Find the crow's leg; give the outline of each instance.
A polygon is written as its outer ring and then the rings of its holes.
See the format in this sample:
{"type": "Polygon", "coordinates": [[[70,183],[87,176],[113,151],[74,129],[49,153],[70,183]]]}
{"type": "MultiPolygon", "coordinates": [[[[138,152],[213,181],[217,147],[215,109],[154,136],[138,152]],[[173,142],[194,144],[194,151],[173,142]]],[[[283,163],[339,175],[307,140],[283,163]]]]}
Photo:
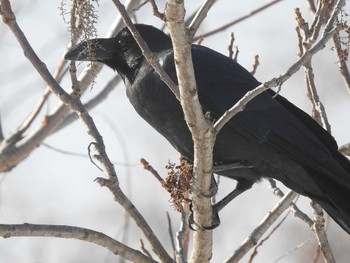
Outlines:
{"type": "Polygon", "coordinates": [[[221,210],[229,203],[235,198],[252,187],[253,184],[254,183],[245,179],[239,179],[237,183],[236,188],[222,199],[218,202],[212,206],[212,224],[209,226],[201,226],[205,229],[210,230],[215,228],[219,226],[220,224],[219,211],[221,210]]]}

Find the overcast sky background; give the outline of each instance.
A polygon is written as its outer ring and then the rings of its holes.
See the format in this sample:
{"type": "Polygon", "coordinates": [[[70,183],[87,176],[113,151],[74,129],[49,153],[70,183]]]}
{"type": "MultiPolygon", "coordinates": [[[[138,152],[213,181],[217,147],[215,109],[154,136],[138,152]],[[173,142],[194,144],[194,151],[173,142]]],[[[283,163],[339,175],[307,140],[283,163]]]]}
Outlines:
{"type": "MultiPolygon", "coordinates": [[[[74,225],[94,229],[121,240],[124,227],[124,213],[107,189],[99,187],[94,178],[104,175],[87,159],[59,153],[41,146],[15,168],[0,178],[0,223],[33,223],[74,225]]],[[[152,176],[139,165],[139,158],[146,158],[164,177],[168,160],[177,161],[179,156],[167,142],[136,114],[127,99],[124,86],[120,84],[105,101],[91,112],[105,141],[109,157],[116,162],[116,169],[122,186],[170,252],[170,247],[165,211],[171,214],[174,230],[178,229],[179,215],[172,209],[167,193],[152,176]]],[[[260,65],[255,76],[261,81],[266,81],[283,73],[297,58],[298,49],[295,28],[294,8],[299,6],[305,18],[310,18],[305,0],[285,0],[269,9],[217,35],[204,39],[203,44],[226,55],[230,31],[234,32],[239,51],[238,62],[251,71],[255,55],[260,54],[260,65]]],[[[1,67],[0,108],[1,120],[5,135],[14,131],[31,111],[47,86],[24,56],[21,48],[5,25],[0,24],[0,47],[1,67]]],[[[11,1],[19,24],[34,49],[52,73],[63,55],[70,36],[59,10],[62,1],[19,1],[11,1]]],[[[235,200],[221,212],[221,226],[214,231],[213,262],[221,262],[229,257],[232,253],[262,219],[278,200],[269,190],[265,181],[235,200]]],[[[0,240],[0,262],[58,262],[117,262],[117,257],[101,247],[80,241],[49,238],[12,238],[0,240]]],[[[350,97],[338,73],[337,59],[330,46],[328,46],[313,59],[315,79],[321,100],[325,105],[334,136],[340,145],[350,141],[350,124],[348,114],[350,110],[350,97]]],[[[315,237],[306,225],[290,215],[286,221],[260,250],[255,262],[272,262],[307,239],[306,245],[279,261],[284,263],[299,262],[310,262],[316,245],[315,237]]],[[[199,32],[206,32],[244,15],[268,2],[259,0],[243,1],[222,0],[215,3],[199,32]]],[[[90,140],[80,120],[67,128],[48,138],[45,143],[61,149],[87,155],[87,148],[90,140]]],[[[283,85],[281,94],[310,114],[310,104],[306,96],[303,74],[299,72],[283,85]]],[[[350,237],[333,222],[329,225],[329,239],[338,262],[347,262],[349,255],[350,237]]],[[[99,1],[97,30],[100,37],[105,35],[110,25],[118,14],[112,1],[99,1]]],[[[86,101],[93,97],[115,73],[106,66],[96,80],[95,86],[87,91],[82,100],[86,101]]],[[[138,22],[161,27],[161,21],[151,15],[151,8],[147,5],[138,12],[138,22]]],[[[139,239],[146,239],[131,221],[127,244],[139,250],[139,239]]],[[[236,185],[232,180],[222,179],[219,192],[221,197],[236,185]]],[[[299,201],[300,207],[310,215],[309,199],[302,197],[299,201]]],[[[200,5],[202,1],[187,1],[188,15],[200,5]]],[[[58,101],[52,96],[44,111],[54,109],[58,101]]],[[[69,92],[71,84],[68,75],[60,84],[69,92]]],[[[80,64],[79,70],[83,69],[86,64],[80,64]]],[[[34,126],[40,125],[40,119],[34,126]]],[[[146,247],[151,250],[147,242],[146,247]]]]}

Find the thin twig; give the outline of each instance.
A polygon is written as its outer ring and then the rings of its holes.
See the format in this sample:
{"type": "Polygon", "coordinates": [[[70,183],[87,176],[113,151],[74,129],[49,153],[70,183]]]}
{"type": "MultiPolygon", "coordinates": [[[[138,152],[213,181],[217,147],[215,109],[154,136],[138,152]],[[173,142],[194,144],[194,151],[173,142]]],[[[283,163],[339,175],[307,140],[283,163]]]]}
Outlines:
{"type": "Polygon", "coordinates": [[[208,32],[204,34],[199,35],[201,36],[194,37],[193,41],[195,42],[199,37],[203,37],[204,38],[213,35],[217,33],[225,30],[230,27],[247,19],[257,14],[273,5],[282,1],[284,0],[274,0],[269,3],[258,8],[250,12],[250,13],[239,18],[214,30],[208,32]]]}
{"type": "Polygon", "coordinates": [[[283,255],[276,259],[273,263],[277,263],[278,262],[284,258],[289,255],[293,252],[299,249],[309,242],[311,240],[307,239],[309,240],[306,240],[296,246],[292,249],[288,251],[283,255]]]}
{"type": "Polygon", "coordinates": [[[142,239],[140,239],[141,249],[148,257],[152,259],[152,257],[149,251],[145,248],[144,243],[142,239]]]}
{"type": "Polygon", "coordinates": [[[176,239],[177,243],[176,250],[176,262],[179,263],[185,263],[187,258],[187,248],[185,247],[185,243],[186,231],[188,225],[187,220],[186,213],[182,205],[181,207],[181,213],[180,228],[178,232],[176,232],[176,239]]]}
{"type": "Polygon", "coordinates": [[[234,40],[235,40],[233,32],[230,33],[230,38],[228,48],[227,47],[228,51],[228,57],[231,59],[233,59],[233,48],[234,40]]]}
{"type": "MultiPolygon", "coordinates": [[[[88,146],[87,148],[88,150],[88,155],[91,163],[101,171],[103,172],[103,169],[100,167],[98,165],[96,162],[95,163],[91,154],[91,146],[94,146],[96,149],[97,145],[95,142],[91,142],[88,146]]],[[[93,156],[96,157],[96,155],[93,156]]]]}
{"type": "MultiPolygon", "coordinates": [[[[306,214],[300,210],[294,202],[290,205],[290,210],[293,214],[293,215],[301,220],[305,223],[306,223],[309,228],[312,229],[314,223],[312,219],[306,214]]],[[[279,196],[277,197],[281,198],[285,195],[284,194],[277,186],[275,180],[272,179],[268,179],[268,181],[270,185],[270,187],[274,195],[279,196]]]]}
{"type": "Polygon", "coordinates": [[[156,5],[155,0],[149,0],[150,4],[151,2],[153,13],[153,15],[161,19],[161,20],[165,20],[163,19],[165,18],[163,13],[159,12],[159,10],[157,4],[156,5]]]}
{"type": "Polygon", "coordinates": [[[204,21],[205,18],[210,9],[216,1],[217,0],[205,0],[202,5],[195,15],[188,28],[189,32],[189,39],[192,39],[203,21],[204,21]]]}
{"type": "Polygon", "coordinates": [[[255,247],[253,251],[248,260],[248,263],[252,263],[255,257],[258,253],[258,248],[262,246],[265,242],[266,241],[272,236],[277,229],[281,226],[288,216],[290,211],[289,210],[286,214],[275,227],[272,228],[272,229],[266,237],[260,240],[258,244],[255,247]]]}
{"type": "MultiPolygon", "coordinates": [[[[119,83],[120,83],[121,79],[120,75],[116,74],[113,78],[108,81],[104,87],[102,87],[98,94],[94,97],[85,103],[84,102],[84,107],[89,111],[97,106],[102,102],[107,99],[107,98],[110,94],[116,87],[119,83]]],[[[73,111],[72,113],[70,113],[64,118],[62,122],[53,132],[57,132],[63,129],[68,126],[79,118],[73,111]]]]}
{"type": "MultiPolygon", "coordinates": [[[[335,49],[338,59],[338,61],[340,72],[341,75],[347,88],[348,92],[350,92],[350,74],[348,66],[346,62],[346,57],[345,59],[344,54],[345,52],[349,53],[350,49],[350,47],[346,48],[349,50],[345,51],[343,50],[341,46],[340,36],[339,32],[336,32],[333,37],[333,41],[335,49]]],[[[350,32],[350,27],[349,30],[350,32]]]]}
{"type": "Polygon", "coordinates": [[[155,169],[143,158],[142,157],[140,161],[143,166],[144,169],[149,171],[162,185],[164,181],[163,179],[155,169]]]}
{"type": "Polygon", "coordinates": [[[259,59],[259,55],[255,55],[254,60],[253,68],[251,72],[249,72],[253,75],[255,75],[256,72],[258,67],[260,64],[259,59]]]}
{"type": "Polygon", "coordinates": [[[174,259],[176,256],[176,250],[174,238],[173,232],[171,219],[169,214],[167,211],[166,213],[168,225],[168,231],[170,240],[174,255],[174,259]]]}

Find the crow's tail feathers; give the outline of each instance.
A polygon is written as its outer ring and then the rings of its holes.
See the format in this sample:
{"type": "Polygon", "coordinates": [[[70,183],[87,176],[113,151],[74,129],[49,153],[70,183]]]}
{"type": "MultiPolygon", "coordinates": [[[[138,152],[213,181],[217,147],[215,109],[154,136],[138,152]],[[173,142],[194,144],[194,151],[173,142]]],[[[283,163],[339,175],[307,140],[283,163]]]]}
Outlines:
{"type": "Polygon", "coordinates": [[[350,163],[348,159],[339,153],[334,155],[334,157],[342,167],[344,172],[340,174],[334,174],[327,176],[322,175],[313,173],[313,177],[320,187],[322,192],[322,196],[318,196],[313,198],[316,202],[320,204],[325,211],[350,235],[350,163]]]}

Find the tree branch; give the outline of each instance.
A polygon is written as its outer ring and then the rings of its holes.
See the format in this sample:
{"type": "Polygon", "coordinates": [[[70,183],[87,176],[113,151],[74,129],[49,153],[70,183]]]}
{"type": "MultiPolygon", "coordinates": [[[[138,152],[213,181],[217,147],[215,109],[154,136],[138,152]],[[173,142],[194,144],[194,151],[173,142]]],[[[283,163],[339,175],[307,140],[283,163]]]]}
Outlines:
{"type": "Polygon", "coordinates": [[[342,50],[341,42],[340,40],[340,36],[339,32],[336,32],[333,36],[333,41],[338,59],[339,59],[338,64],[339,62],[339,67],[341,75],[347,88],[348,92],[350,92],[350,74],[349,69],[346,62],[346,58],[344,56],[347,52],[348,54],[350,50],[350,47],[347,48],[347,51],[342,50]]]}
{"type": "MultiPolygon", "coordinates": [[[[106,84],[96,96],[84,104],[84,108],[85,107],[87,111],[89,111],[98,105],[105,100],[115,87],[119,84],[121,80],[120,76],[116,74],[113,78],[106,83],[106,84]]],[[[78,119],[78,117],[73,111],[66,116],[64,118],[60,124],[53,132],[57,132],[65,128],[78,119]]]]}
{"type": "Polygon", "coordinates": [[[216,132],[219,132],[220,130],[234,115],[243,110],[248,102],[261,93],[272,87],[279,87],[295,73],[304,65],[318,52],[324,48],[326,44],[336,31],[337,29],[334,24],[337,16],[341,9],[345,4],[345,0],[340,0],[337,5],[323,32],[323,34],[319,41],[310,49],[305,52],[288,70],[277,78],[274,78],[260,85],[256,88],[246,93],[246,95],[235,104],[232,108],[225,112],[221,118],[214,124],[214,128],[216,132]]]}
{"type": "Polygon", "coordinates": [[[336,262],[329,244],[326,232],[325,221],[322,207],[315,202],[311,201],[311,205],[313,209],[314,219],[314,224],[313,229],[316,234],[316,236],[318,240],[319,248],[325,260],[325,262],[330,263],[334,263],[336,262]]]}
{"type": "Polygon", "coordinates": [[[252,233],[249,236],[234,253],[232,257],[227,260],[226,263],[235,263],[239,262],[248,251],[257,244],[258,241],[263,235],[270,227],[279,217],[291,204],[298,194],[293,191],[289,191],[276,205],[267,215],[263,220],[258,227],[254,229],[252,233]]]}
{"type": "MultiPolygon", "coordinates": [[[[28,135],[22,138],[21,136],[12,136],[0,142],[0,172],[9,171],[24,159],[45,140],[45,139],[56,131],[65,117],[71,110],[63,104],[59,104],[53,112],[47,116],[48,121],[35,129],[28,135]]],[[[82,93],[89,87],[93,80],[94,75],[93,71],[96,75],[102,68],[103,64],[99,63],[94,63],[93,67],[87,66],[79,78],[80,84],[80,89],[82,93]]],[[[119,15],[113,23],[107,35],[108,38],[117,32],[124,26],[119,15]]],[[[2,13],[3,21],[7,23],[16,23],[13,12],[10,14],[3,11],[2,13]]],[[[130,10],[135,6],[138,1],[136,0],[130,0],[127,5],[127,9],[130,10]]],[[[25,53],[30,53],[30,50],[24,42],[25,49],[25,53]]],[[[19,29],[18,27],[14,27],[13,25],[11,29],[15,31],[19,29]]],[[[17,35],[23,35],[23,32],[18,32],[17,35]]],[[[42,100],[43,102],[45,100],[45,94],[42,100]]],[[[1,2],[9,2],[1,0],[1,2]]],[[[38,102],[40,106],[42,102],[38,102]]]]}
{"type": "Polygon", "coordinates": [[[192,39],[203,21],[206,17],[210,9],[216,1],[217,0],[206,0],[202,5],[191,22],[191,23],[188,28],[190,33],[189,34],[189,38],[192,39]]]}
{"type": "Polygon", "coordinates": [[[80,240],[98,245],[107,249],[114,254],[125,258],[133,262],[137,262],[141,263],[146,262],[153,263],[157,262],[144,255],[139,251],[133,249],[102,233],[89,229],[77,227],[62,225],[45,225],[29,224],[25,224],[0,224],[0,236],[5,238],[18,237],[53,237],[71,239],[75,239],[80,240]]]}
{"type": "Polygon", "coordinates": [[[128,28],[141,50],[143,55],[158,74],[161,80],[167,85],[177,98],[178,100],[180,99],[179,95],[179,91],[177,86],[163,69],[155,58],[154,55],[149,48],[146,42],[144,41],[134,25],[128,15],[123,4],[122,4],[117,0],[113,0],[113,1],[122,17],[123,20],[125,24],[128,28]]]}
{"type": "Polygon", "coordinates": [[[99,133],[93,120],[84,107],[82,103],[77,96],[72,96],[65,92],[50,74],[45,65],[37,56],[17,24],[9,1],[7,0],[1,0],[1,5],[3,9],[3,18],[16,37],[19,43],[25,51],[26,56],[38,72],[47,83],[53,93],[68,107],[76,112],[86,127],[88,133],[91,138],[97,152],[97,157],[102,166],[103,171],[107,175],[109,179],[98,178],[99,185],[107,186],[113,194],[116,200],[135,221],[151,244],[155,253],[156,253],[163,262],[172,262],[172,260],[143,217],[120,189],[118,180],[115,169],[106,152],[104,142],[102,137],[99,133]]]}
{"type": "MultiPolygon", "coordinates": [[[[185,28],[184,19],[185,16],[184,1],[168,0],[165,9],[166,22],[170,32],[173,44],[175,64],[180,92],[181,103],[184,113],[186,122],[191,132],[194,145],[194,163],[193,167],[194,181],[192,188],[192,201],[195,225],[204,226],[210,226],[212,223],[212,212],[211,203],[209,198],[204,197],[202,193],[210,191],[213,159],[213,147],[215,139],[211,124],[203,115],[201,106],[198,99],[198,93],[195,80],[191,53],[192,33],[185,28]]],[[[193,251],[189,262],[208,262],[212,254],[212,231],[204,230],[200,227],[193,233],[193,251]]]]}
{"type": "MultiPolygon", "coordinates": [[[[294,215],[296,217],[305,222],[310,229],[312,229],[314,223],[312,219],[308,217],[308,215],[303,212],[298,208],[294,202],[290,205],[290,210],[294,215]]],[[[269,183],[270,183],[270,187],[274,195],[278,196],[279,198],[283,198],[284,194],[276,185],[276,184],[275,180],[271,179],[268,179],[269,183]]]]}
{"type": "MultiPolygon", "coordinates": [[[[264,10],[275,4],[280,2],[284,0],[274,0],[269,3],[262,6],[252,11],[248,14],[241,17],[235,20],[216,29],[196,37],[195,36],[193,40],[194,42],[196,41],[200,38],[204,38],[215,34],[219,32],[223,31],[230,27],[247,19],[264,10]]],[[[201,14],[200,19],[202,15],[203,17],[204,15],[203,19],[204,19],[206,15],[206,13],[202,12],[205,14],[201,14]]],[[[196,26],[200,27],[199,26],[196,21],[196,26]]],[[[207,11],[205,8],[204,11],[207,11]]],[[[193,35],[195,33],[194,31],[193,35]]]]}

